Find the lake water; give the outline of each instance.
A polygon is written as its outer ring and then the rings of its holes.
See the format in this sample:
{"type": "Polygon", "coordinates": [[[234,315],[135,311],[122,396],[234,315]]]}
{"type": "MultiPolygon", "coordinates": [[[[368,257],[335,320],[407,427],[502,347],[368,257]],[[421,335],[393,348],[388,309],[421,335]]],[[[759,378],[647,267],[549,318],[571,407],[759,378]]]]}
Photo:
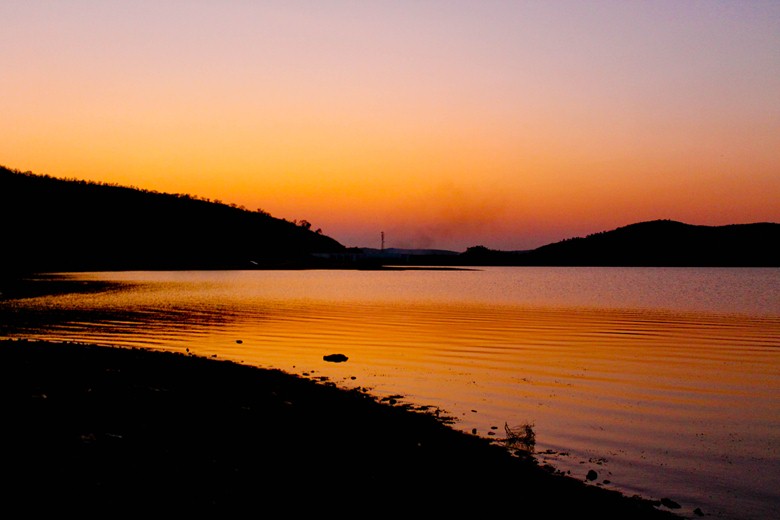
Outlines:
{"type": "Polygon", "coordinates": [[[494,439],[504,437],[504,425],[534,424],[537,459],[582,480],[591,468],[599,474],[593,484],[652,499],[671,498],[683,506],[676,512],[693,518],[696,507],[715,519],[776,519],[780,511],[780,269],[605,268],[549,268],[521,267],[466,270],[133,272],[62,274],[73,282],[112,282],[99,292],[0,301],[0,337],[77,341],[101,344],[146,347],[211,356],[328,380],[346,388],[360,387],[379,397],[396,396],[401,403],[432,406],[454,420],[453,427],[494,439]],[[339,352],[349,357],[346,363],[327,363],[322,356],[339,352]]]}

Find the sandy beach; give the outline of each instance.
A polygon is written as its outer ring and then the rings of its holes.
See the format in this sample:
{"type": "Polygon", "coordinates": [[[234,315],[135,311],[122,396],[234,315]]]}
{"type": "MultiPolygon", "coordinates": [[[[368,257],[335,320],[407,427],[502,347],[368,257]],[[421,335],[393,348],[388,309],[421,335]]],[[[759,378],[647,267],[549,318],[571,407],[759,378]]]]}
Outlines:
{"type": "Polygon", "coordinates": [[[504,514],[535,517],[676,518],[664,505],[629,497],[563,476],[537,465],[531,457],[514,455],[500,444],[456,431],[429,411],[384,402],[366,394],[272,370],[175,353],[43,342],[1,341],[0,346],[0,379],[4,424],[2,431],[5,508],[27,510],[26,517],[50,512],[98,516],[161,512],[264,516],[268,513],[333,513],[353,518],[390,514],[504,514]]]}

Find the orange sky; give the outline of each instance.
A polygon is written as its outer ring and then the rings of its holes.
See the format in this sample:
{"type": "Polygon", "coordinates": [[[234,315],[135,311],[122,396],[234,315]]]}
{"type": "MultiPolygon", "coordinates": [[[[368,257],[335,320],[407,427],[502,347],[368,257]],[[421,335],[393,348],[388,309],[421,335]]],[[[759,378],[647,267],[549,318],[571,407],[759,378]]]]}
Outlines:
{"type": "Polygon", "coordinates": [[[382,230],[388,247],[433,247],[460,250],[479,244],[499,249],[523,249],[645,220],[669,218],[701,225],[780,220],[780,2],[374,1],[267,2],[221,1],[122,2],[73,0],[1,3],[3,30],[0,34],[0,164],[10,168],[203,196],[265,210],[280,218],[307,220],[347,246],[378,246],[382,230]]]}

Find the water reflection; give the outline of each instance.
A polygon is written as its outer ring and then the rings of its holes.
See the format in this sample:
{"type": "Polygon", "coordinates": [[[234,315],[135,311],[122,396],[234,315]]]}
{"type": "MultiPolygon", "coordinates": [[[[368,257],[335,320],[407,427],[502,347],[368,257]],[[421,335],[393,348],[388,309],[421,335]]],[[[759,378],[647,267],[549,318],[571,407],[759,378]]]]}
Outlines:
{"type": "Polygon", "coordinates": [[[367,387],[379,395],[402,394],[415,403],[439,406],[458,420],[454,426],[483,435],[500,434],[504,425],[533,424],[537,456],[583,479],[591,469],[624,492],[656,498],[671,495],[690,510],[697,507],[731,517],[759,517],[780,506],[780,277],[776,270],[610,269],[545,269],[521,268],[463,272],[259,272],[103,273],[74,276],[75,280],[111,282],[111,289],[97,294],[66,294],[0,303],[0,335],[149,347],[193,353],[325,377],[342,385],[367,387]],[[345,353],[350,361],[339,365],[323,361],[323,354],[345,353]]]}

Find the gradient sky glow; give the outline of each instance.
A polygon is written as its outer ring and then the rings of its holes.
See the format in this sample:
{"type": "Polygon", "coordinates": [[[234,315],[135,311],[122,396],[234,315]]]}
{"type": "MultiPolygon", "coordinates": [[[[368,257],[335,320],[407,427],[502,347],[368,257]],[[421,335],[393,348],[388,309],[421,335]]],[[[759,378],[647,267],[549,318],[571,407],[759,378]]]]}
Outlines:
{"type": "Polygon", "coordinates": [[[645,220],[666,218],[707,225],[780,220],[780,1],[572,1],[420,0],[220,1],[2,0],[0,4],[0,164],[9,168],[202,196],[266,210],[279,218],[305,219],[345,245],[378,247],[382,230],[388,247],[433,247],[460,250],[479,244],[498,249],[523,249],[645,220]]]}

